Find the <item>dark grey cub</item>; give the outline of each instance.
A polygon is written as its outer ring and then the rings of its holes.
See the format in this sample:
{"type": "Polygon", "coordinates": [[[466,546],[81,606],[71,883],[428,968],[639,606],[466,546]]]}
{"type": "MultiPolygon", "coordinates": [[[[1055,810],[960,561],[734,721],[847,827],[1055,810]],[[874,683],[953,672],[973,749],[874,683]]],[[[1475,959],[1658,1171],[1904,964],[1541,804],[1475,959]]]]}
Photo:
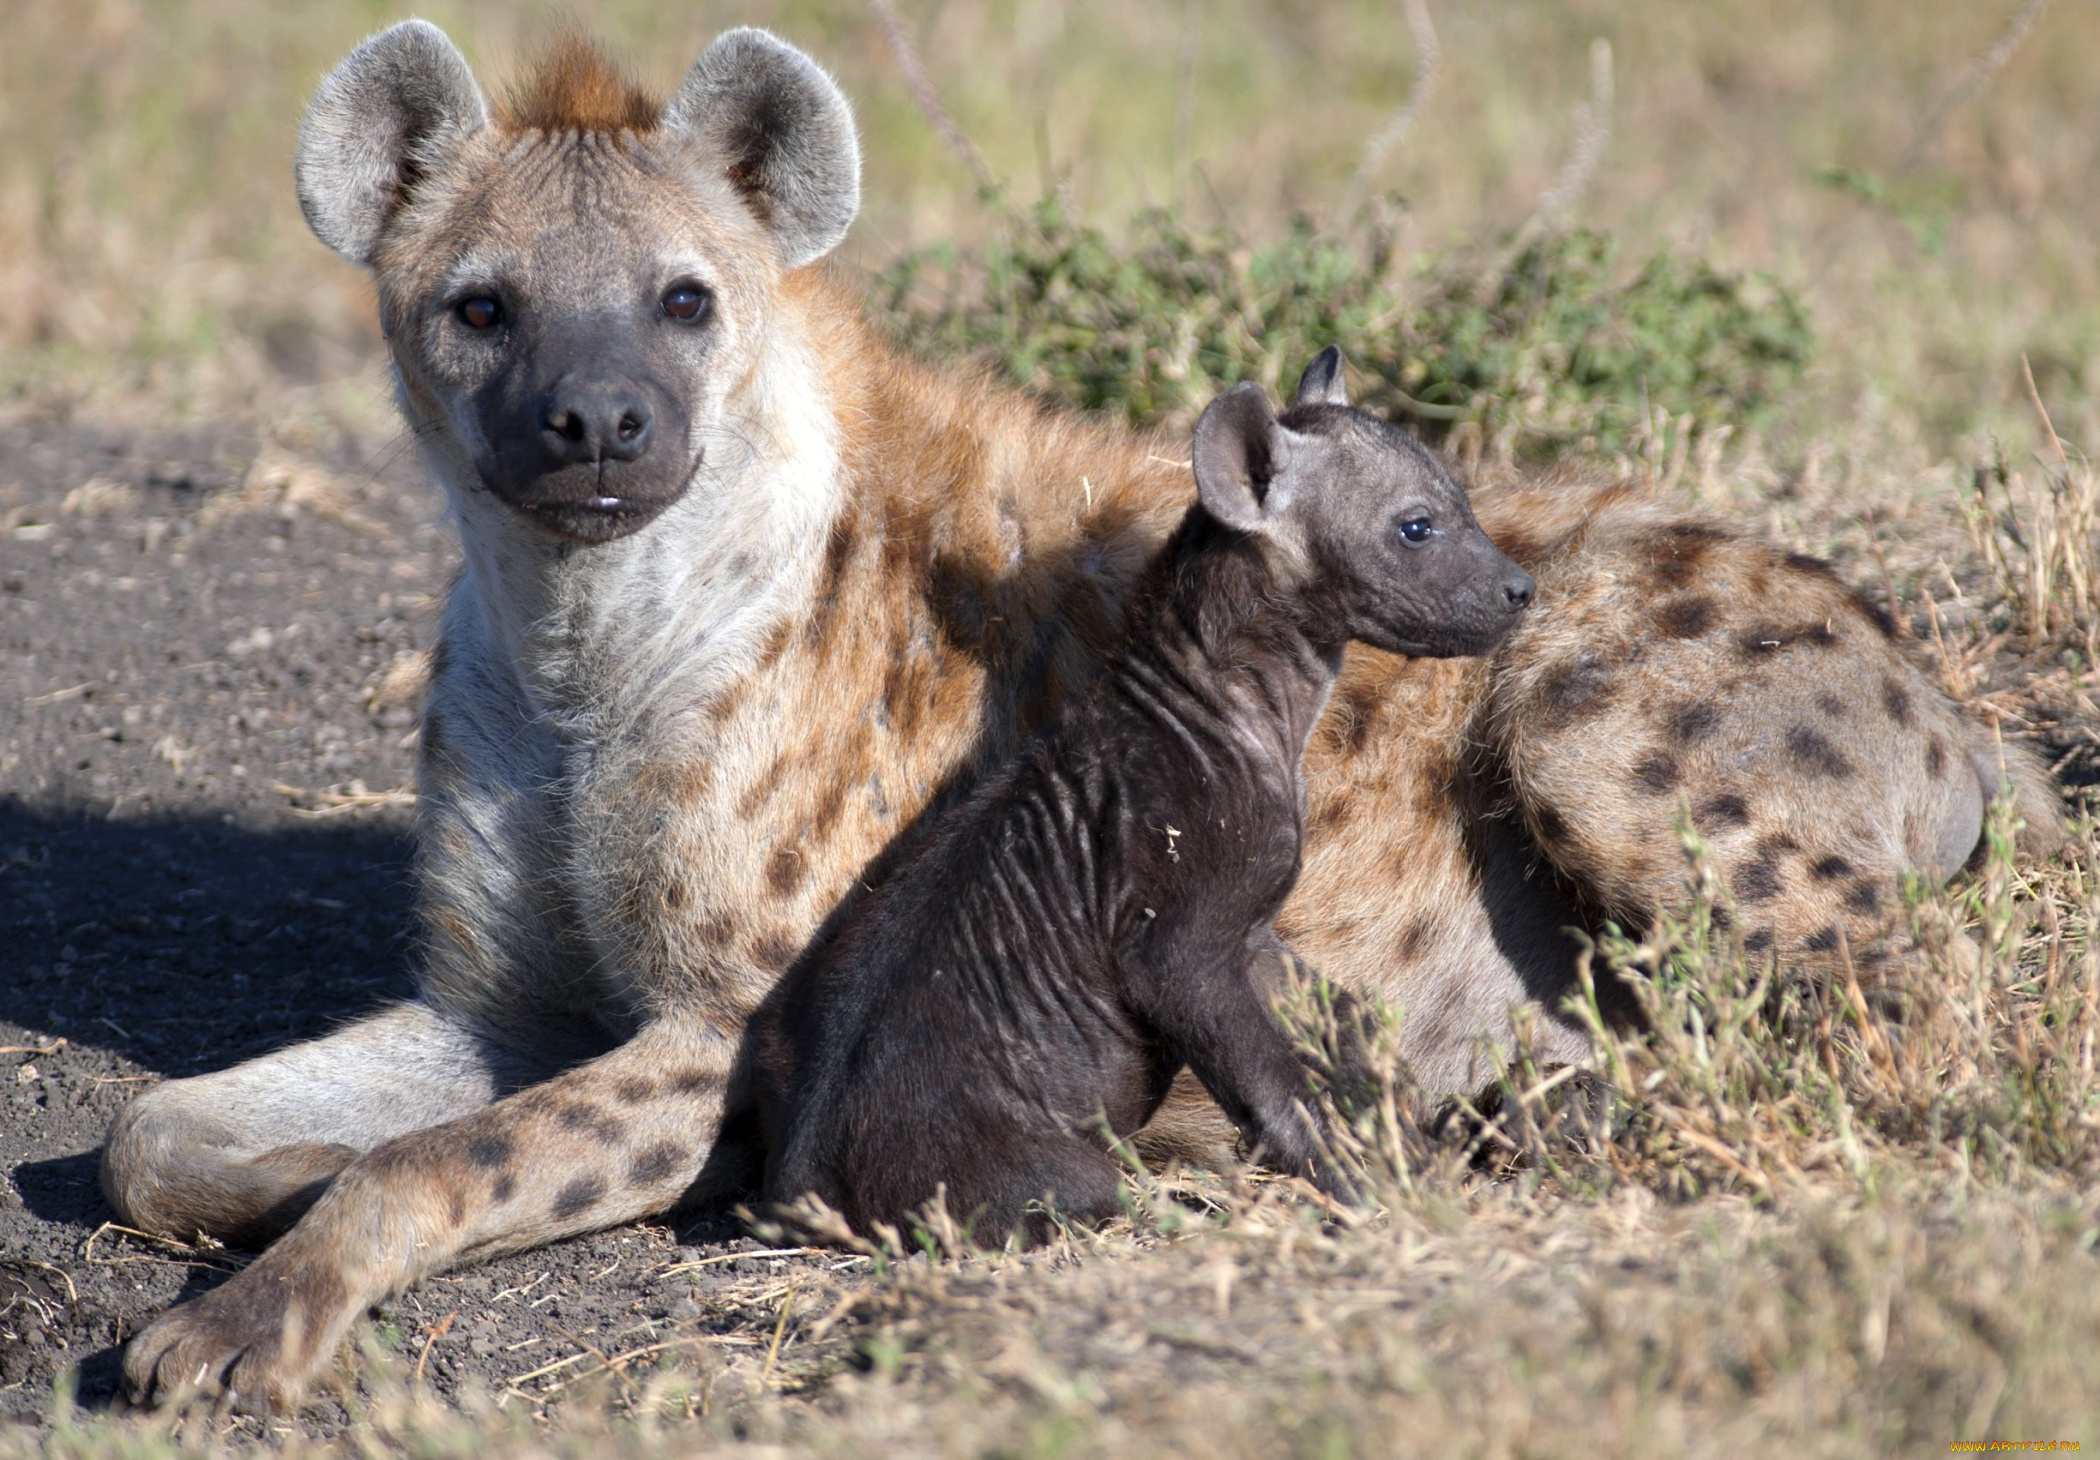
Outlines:
{"type": "Polygon", "coordinates": [[[1193,467],[1200,497],[1151,565],[1130,612],[1128,637],[1097,679],[1009,764],[989,775],[772,995],[751,1026],[741,1124],[764,1141],[766,1199],[784,1203],[813,1192],[859,1228],[903,1221],[944,1186],[949,1207],[982,1241],[1041,1231],[1042,1212],[1095,1221],[1119,1210],[1119,1171],[1101,1131],[1125,1138],[1150,1119],[1181,1067],[1189,1066],[1268,1164],[1325,1181],[1305,1070],[1274,1013],[1283,949],[1271,923],[1298,876],[1304,815],[1303,754],[1351,639],[1412,656],[1478,655],[1498,645],[1531,600],[1533,581],[1490,542],[1439,461],[1406,435],[1346,405],[1337,349],[1311,364],[1281,419],[1258,386],[1242,384],[1213,401],[1196,426],[1193,467]]]}

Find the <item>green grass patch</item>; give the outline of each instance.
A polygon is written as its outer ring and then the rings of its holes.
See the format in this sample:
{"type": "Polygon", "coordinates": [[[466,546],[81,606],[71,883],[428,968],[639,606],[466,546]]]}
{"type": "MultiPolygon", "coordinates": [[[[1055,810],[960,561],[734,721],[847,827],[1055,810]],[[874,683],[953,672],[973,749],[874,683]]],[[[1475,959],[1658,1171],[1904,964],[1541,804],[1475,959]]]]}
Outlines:
{"type": "Polygon", "coordinates": [[[1800,379],[1814,352],[1807,308],[1781,284],[1761,274],[1726,272],[1705,259],[1665,251],[1629,261],[1611,236],[1591,231],[1547,232],[1483,241],[1403,268],[1383,243],[1362,250],[1322,238],[1302,221],[1274,246],[1250,247],[1223,230],[1200,230],[1169,210],[1142,213],[1121,238],[1068,217],[1055,200],[1045,200],[974,257],[946,247],[909,252],[880,275],[873,306],[893,336],[919,347],[980,357],[1023,386],[1085,410],[1111,412],[1135,424],[1186,421],[1221,389],[1247,379],[1278,387],[1324,346],[1339,344],[1352,362],[1363,405],[1420,423],[1433,435],[1470,433],[1506,454],[1624,453],[1688,415],[1700,430],[1757,425],[1800,379]]]}

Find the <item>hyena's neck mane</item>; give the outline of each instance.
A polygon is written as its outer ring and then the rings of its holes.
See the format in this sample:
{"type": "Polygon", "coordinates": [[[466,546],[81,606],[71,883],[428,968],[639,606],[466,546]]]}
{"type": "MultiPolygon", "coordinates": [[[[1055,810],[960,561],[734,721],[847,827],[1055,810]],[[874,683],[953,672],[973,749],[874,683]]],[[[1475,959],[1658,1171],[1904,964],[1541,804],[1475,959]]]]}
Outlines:
{"type": "Polygon", "coordinates": [[[1189,510],[1131,596],[1129,639],[1111,656],[1106,677],[1126,698],[1201,740],[1226,738],[1249,746],[1263,765],[1293,779],[1339,671],[1344,643],[1331,627],[1342,618],[1322,585],[1293,582],[1258,542],[1221,524],[1201,509],[1189,510]]]}

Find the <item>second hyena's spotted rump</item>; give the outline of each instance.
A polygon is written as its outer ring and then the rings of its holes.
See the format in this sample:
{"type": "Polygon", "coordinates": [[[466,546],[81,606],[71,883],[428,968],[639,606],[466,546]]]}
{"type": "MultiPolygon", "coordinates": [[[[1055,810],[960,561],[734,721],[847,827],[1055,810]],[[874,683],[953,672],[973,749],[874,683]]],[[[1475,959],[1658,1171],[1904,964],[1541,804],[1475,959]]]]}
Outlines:
{"type": "Polygon", "coordinates": [[[1555,523],[1546,485],[1524,490],[1539,505],[1511,546],[1540,563],[1543,608],[1507,648],[1487,700],[1485,725],[1533,838],[1601,913],[1635,929],[1685,893],[1682,816],[1710,847],[1748,948],[1813,961],[1846,945],[1858,959],[1876,961],[1897,912],[1900,870],[1938,881],[1962,867],[1978,844],[1985,799],[2011,780],[2036,847],[2054,838],[2058,814],[2016,750],[2010,758],[1947,700],[1911,657],[1888,615],[1849,589],[1823,561],[1744,538],[1713,521],[1687,519],[1630,494],[1593,501],[1580,523],[1555,523]]]}
{"type": "MultiPolygon", "coordinates": [[[[403,411],[459,524],[464,567],[443,613],[421,743],[419,996],[318,1041],[147,1092],[118,1118],[103,1155],[104,1190],[134,1226],[275,1244],[227,1284],[158,1318],[131,1345],[126,1373],[145,1396],[196,1384],[283,1403],[307,1386],[369,1303],[454,1262],[632,1219],[723,1188],[711,1160],[747,1017],[921,815],[1039,727],[1116,641],[1133,583],[1192,495],[1178,444],[1123,434],[894,354],[864,324],[857,298],[811,266],[841,239],[858,205],[859,158],[847,101],[808,57],[759,31],[722,36],[660,105],[571,44],[495,108],[443,33],[413,21],[366,42],[323,84],[300,139],[300,199],[318,236],[373,274],[403,411]]],[[[1827,573],[1609,484],[1484,482],[1473,490],[1478,520],[1542,585],[1535,620],[1485,663],[1351,650],[1310,747],[1304,871],[1276,926],[1311,963],[1405,1005],[1404,1054],[1425,1082],[1457,1090],[1482,1077],[1518,1003],[1540,1001],[1543,1055],[1581,1059],[1587,1042],[1556,1010],[1572,982],[1571,924],[1642,923],[1683,888],[1673,817],[1706,828],[1750,938],[1812,961],[1890,904],[1901,872],[1943,873],[1968,855],[1996,763],[1990,736],[1955,710],[1827,573]]],[[[1146,1133],[1154,1149],[1211,1150],[1231,1132],[1197,1091],[1170,1101],[1146,1133]]]]}

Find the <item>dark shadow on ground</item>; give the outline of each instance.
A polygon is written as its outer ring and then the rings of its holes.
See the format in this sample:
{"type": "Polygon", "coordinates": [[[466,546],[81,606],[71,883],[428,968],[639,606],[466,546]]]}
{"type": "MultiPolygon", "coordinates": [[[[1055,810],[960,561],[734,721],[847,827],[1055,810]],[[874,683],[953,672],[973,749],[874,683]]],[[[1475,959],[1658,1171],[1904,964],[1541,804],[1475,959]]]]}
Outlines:
{"type": "Polygon", "coordinates": [[[183,1076],[227,1065],[298,1039],[315,1037],[384,1001],[410,994],[410,840],[403,832],[336,823],[269,834],[204,820],[119,821],[31,812],[12,797],[0,797],[0,970],[0,1020],[78,1044],[99,1045],[162,1075],[183,1076]]]}

